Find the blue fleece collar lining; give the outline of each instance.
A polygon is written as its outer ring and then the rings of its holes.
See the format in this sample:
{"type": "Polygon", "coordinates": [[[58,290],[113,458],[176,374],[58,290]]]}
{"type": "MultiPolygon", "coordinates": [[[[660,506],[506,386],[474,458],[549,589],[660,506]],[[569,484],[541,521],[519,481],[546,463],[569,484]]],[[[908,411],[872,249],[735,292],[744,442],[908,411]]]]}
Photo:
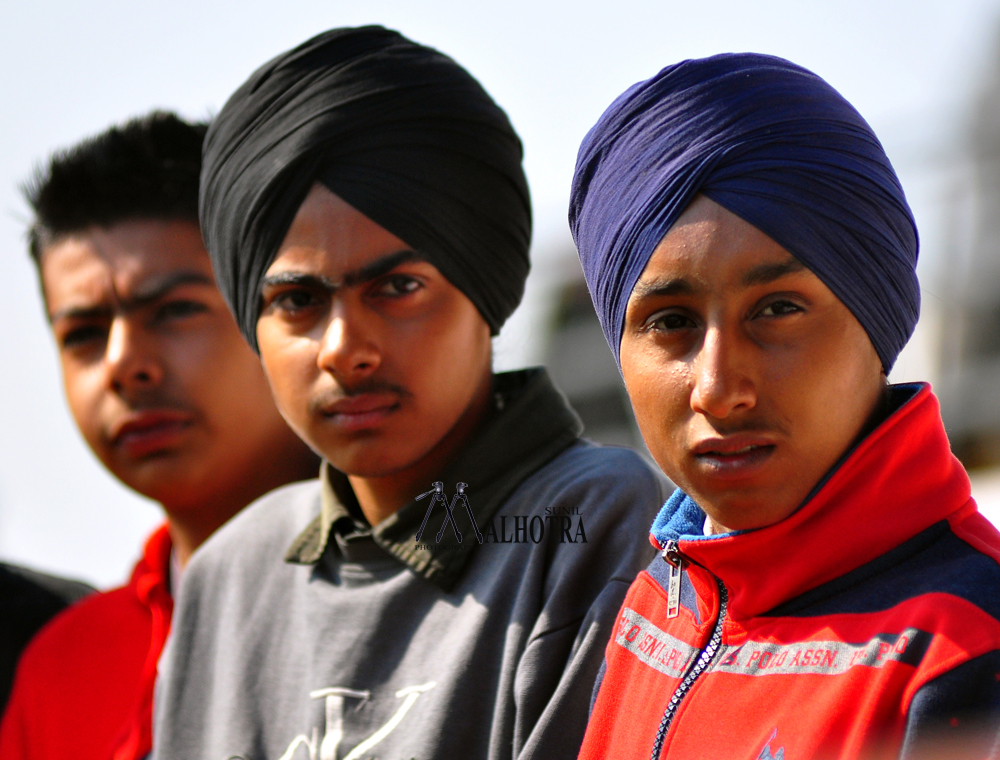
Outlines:
{"type": "Polygon", "coordinates": [[[706,514],[689,495],[677,488],[658,513],[651,528],[651,534],[662,548],[668,540],[710,540],[725,536],[736,535],[746,531],[738,531],[722,534],[704,535],[704,529],[706,514]]]}

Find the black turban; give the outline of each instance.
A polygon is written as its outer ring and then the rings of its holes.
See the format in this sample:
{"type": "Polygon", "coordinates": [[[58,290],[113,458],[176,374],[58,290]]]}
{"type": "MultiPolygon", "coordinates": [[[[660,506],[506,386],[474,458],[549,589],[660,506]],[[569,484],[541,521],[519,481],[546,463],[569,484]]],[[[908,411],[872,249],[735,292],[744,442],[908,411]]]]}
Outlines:
{"type": "Polygon", "coordinates": [[[256,324],[260,308],[260,284],[304,198],[317,181],[420,253],[473,302],[495,335],[520,301],[529,267],[530,198],[522,166],[522,145],[506,116],[474,78],[450,58],[380,26],[328,30],[262,66],[231,97],[211,125],[205,141],[200,203],[202,230],[218,283],[246,339],[256,349],[256,324]]]}

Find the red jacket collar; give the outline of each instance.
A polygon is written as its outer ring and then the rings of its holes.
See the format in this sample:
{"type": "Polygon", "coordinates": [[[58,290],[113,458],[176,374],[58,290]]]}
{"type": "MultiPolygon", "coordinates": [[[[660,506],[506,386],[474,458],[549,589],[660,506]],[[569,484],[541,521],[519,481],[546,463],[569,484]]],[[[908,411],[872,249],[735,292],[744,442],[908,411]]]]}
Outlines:
{"type": "Polygon", "coordinates": [[[142,557],[134,568],[129,584],[143,603],[147,605],[156,604],[165,596],[170,599],[169,577],[172,543],[167,524],[163,524],[146,541],[142,557]]]}
{"type": "Polygon", "coordinates": [[[139,697],[134,711],[125,724],[116,742],[112,760],[139,760],[148,756],[152,748],[152,706],[158,662],[170,629],[173,606],[173,600],[169,586],[172,542],[165,523],[151,535],[145,544],[143,556],[134,569],[129,585],[149,611],[151,624],[149,644],[138,687],[139,697]]]}
{"type": "MultiPolygon", "coordinates": [[[[764,528],[712,537],[678,536],[681,552],[722,579],[729,593],[729,608],[732,618],[743,619],[758,615],[872,560],[961,509],[975,511],[969,480],[964,468],[952,454],[941,420],[938,401],[927,384],[922,384],[914,395],[855,448],[807,503],[784,520],[764,528]]],[[[653,543],[663,543],[663,531],[657,532],[653,543]]]]}

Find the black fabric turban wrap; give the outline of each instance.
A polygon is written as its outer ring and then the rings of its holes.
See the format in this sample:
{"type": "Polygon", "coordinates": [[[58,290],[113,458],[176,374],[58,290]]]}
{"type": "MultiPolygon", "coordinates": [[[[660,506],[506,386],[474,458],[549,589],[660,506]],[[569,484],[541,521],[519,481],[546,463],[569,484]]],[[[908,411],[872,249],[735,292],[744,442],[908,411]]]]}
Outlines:
{"type": "Polygon", "coordinates": [[[915,272],[918,248],[917,230],[899,182],[881,144],[858,112],[822,78],[781,58],[753,54],[730,54],[681,62],[630,88],[607,109],[580,147],[571,195],[570,222],[588,284],[606,336],[617,359],[628,298],[656,247],[697,194],[703,194],[768,235],[814,272],[856,317],[870,338],[887,373],[910,336],[919,315],[919,288],[915,272]]]}
{"type": "Polygon", "coordinates": [[[472,301],[495,334],[520,301],[529,267],[531,223],[529,192],[521,164],[522,145],[504,113],[470,74],[448,57],[378,26],[329,30],[262,66],[235,92],[212,123],[205,141],[200,204],[202,229],[218,283],[249,343],[256,349],[256,325],[260,307],[260,284],[311,185],[317,181],[419,252],[472,301]]]}

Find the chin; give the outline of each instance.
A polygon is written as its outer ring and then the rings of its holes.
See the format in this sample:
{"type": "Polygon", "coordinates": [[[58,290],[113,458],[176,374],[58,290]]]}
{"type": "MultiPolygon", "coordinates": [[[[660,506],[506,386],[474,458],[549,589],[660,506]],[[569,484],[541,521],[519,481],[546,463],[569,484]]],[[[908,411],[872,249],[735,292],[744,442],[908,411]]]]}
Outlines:
{"type": "Polygon", "coordinates": [[[708,504],[714,520],[732,530],[747,530],[765,527],[780,521],[795,511],[795,507],[775,509],[776,494],[744,493],[739,489],[713,491],[702,491],[692,497],[704,508],[708,504]]]}
{"type": "Polygon", "coordinates": [[[113,474],[127,486],[156,501],[163,501],[160,494],[173,492],[187,488],[186,483],[203,482],[206,472],[212,472],[213,468],[210,462],[197,458],[189,459],[176,452],[148,456],[140,461],[130,462],[123,466],[119,464],[116,468],[110,468],[113,474]]]}
{"type": "Polygon", "coordinates": [[[348,475],[361,478],[377,478],[390,476],[413,465],[420,457],[408,457],[405,453],[385,452],[385,445],[369,447],[355,444],[331,450],[332,456],[324,454],[325,457],[334,468],[348,475]]]}

